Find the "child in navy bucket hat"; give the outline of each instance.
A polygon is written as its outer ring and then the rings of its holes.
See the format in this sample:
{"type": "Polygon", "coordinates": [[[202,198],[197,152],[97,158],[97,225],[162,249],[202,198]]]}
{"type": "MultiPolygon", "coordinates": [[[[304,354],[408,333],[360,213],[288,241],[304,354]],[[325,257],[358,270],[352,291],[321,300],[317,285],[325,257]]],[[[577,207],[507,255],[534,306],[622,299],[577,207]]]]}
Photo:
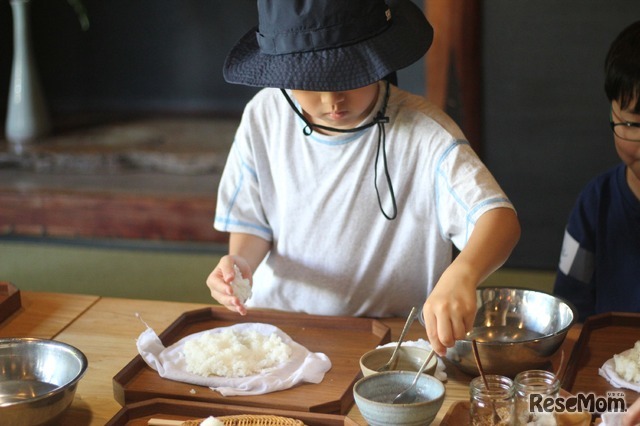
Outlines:
{"type": "Polygon", "coordinates": [[[441,110],[424,99],[390,84],[395,72],[423,58],[431,44],[434,32],[421,10],[409,0],[257,0],[259,23],[231,49],[222,71],[227,82],[262,87],[245,109],[220,182],[214,228],[230,233],[229,250],[208,277],[207,284],[215,301],[243,315],[252,307],[322,315],[383,317],[406,316],[412,307],[421,305],[429,341],[440,356],[472,327],[476,309],[475,287],[507,260],[521,233],[513,205],[472,149],[457,125],[441,110]],[[252,285],[252,295],[244,305],[233,293],[234,263],[252,285]],[[452,261],[454,244],[461,252],[452,261]]]}

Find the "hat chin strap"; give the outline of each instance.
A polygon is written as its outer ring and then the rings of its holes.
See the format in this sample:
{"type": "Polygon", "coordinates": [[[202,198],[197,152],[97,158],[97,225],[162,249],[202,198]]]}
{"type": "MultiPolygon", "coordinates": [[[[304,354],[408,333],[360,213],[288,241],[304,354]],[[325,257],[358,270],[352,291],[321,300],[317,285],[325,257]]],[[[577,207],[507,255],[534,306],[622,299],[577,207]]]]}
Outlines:
{"type": "Polygon", "coordinates": [[[385,115],[390,92],[389,83],[387,80],[384,100],[381,108],[371,122],[361,126],[350,129],[340,129],[317,124],[310,122],[296,106],[284,89],[280,89],[287,101],[293,110],[304,122],[303,134],[307,136],[311,135],[314,128],[335,132],[346,133],[352,133],[361,131],[377,125],[379,131],[377,148],[374,166],[374,184],[376,191],[379,207],[385,218],[389,220],[394,220],[397,216],[397,205],[391,179],[388,168],[386,150],[386,134],[384,124],[389,123],[389,117],[385,115]],[[392,204],[392,214],[387,214],[383,208],[377,181],[378,169],[378,162],[381,149],[382,147],[382,153],[385,176],[389,188],[392,204]]]}

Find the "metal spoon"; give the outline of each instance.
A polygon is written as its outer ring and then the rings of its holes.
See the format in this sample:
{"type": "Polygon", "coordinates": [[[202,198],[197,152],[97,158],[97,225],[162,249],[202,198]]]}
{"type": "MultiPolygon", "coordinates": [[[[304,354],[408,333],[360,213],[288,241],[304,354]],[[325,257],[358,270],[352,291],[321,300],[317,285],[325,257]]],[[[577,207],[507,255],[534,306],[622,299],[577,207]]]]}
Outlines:
{"type": "Polygon", "coordinates": [[[400,393],[395,397],[392,403],[395,404],[406,404],[414,402],[417,398],[418,394],[415,387],[419,378],[436,351],[432,349],[429,353],[427,357],[419,369],[413,381],[410,386],[400,393]]]}
{"type": "Polygon", "coordinates": [[[381,372],[390,370],[396,359],[399,349],[404,338],[406,334],[416,317],[418,312],[417,308],[413,307],[410,312],[403,329],[402,330],[396,346],[388,362],[381,367],[376,371],[381,372]]]}
{"type": "MultiPolygon", "coordinates": [[[[487,390],[488,392],[490,389],[489,384],[483,369],[481,363],[477,347],[477,342],[473,338],[472,343],[473,354],[476,362],[477,367],[487,390]]],[[[492,421],[492,425],[497,425],[501,422],[501,418],[498,414],[494,402],[490,405],[492,406],[493,416],[492,421]]]]}

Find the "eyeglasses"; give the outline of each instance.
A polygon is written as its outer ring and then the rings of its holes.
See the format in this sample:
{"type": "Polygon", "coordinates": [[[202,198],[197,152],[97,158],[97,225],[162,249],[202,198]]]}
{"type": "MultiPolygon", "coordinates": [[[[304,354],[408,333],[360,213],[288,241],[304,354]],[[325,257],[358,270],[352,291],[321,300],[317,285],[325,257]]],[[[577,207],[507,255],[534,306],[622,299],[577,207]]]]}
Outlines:
{"type": "Polygon", "coordinates": [[[613,111],[613,106],[611,106],[610,113],[610,126],[615,135],[622,139],[629,141],[636,142],[640,142],[640,122],[630,122],[624,121],[617,115],[613,111]],[[614,117],[620,122],[614,122],[612,117],[614,117]]]}

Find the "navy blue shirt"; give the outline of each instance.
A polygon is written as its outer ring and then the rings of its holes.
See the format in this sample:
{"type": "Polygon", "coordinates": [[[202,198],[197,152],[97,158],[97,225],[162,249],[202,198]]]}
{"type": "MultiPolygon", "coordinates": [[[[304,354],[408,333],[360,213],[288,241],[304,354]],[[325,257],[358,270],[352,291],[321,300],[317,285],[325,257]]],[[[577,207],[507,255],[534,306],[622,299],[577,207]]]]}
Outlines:
{"type": "Polygon", "coordinates": [[[578,320],[583,322],[588,315],[607,312],[640,312],[640,202],[631,191],[625,177],[626,167],[623,163],[596,177],[583,189],[570,215],[565,234],[559,266],[554,288],[554,293],[572,302],[578,311],[578,320]]]}

